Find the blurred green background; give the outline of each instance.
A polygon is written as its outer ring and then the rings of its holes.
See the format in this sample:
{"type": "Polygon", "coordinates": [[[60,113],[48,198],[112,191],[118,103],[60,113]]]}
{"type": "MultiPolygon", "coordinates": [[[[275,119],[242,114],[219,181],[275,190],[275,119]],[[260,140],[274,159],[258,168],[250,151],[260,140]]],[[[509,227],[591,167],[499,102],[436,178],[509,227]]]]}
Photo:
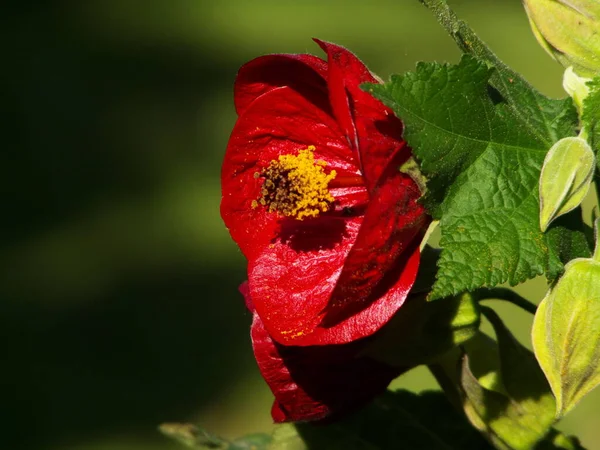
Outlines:
{"type": "MultiPolygon", "coordinates": [[[[353,50],[381,77],[413,68],[417,60],[457,61],[459,51],[417,0],[186,0],[162,1],[74,0],[50,2],[6,2],[2,15],[4,125],[2,175],[4,203],[0,281],[1,385],[1,448],[9,450],[166,450],[180,448],[156,432],[157,424],[166,421],[193,421],[227,437],[270,428],[270,393],[255,368],[248,336],[249,316],[236,289],[244,277],[244,261],[219,218],[221,160],[235,119],[231,89],[238,66],[252,58],[269,52],[320,52],[310,37],[334,41],[353,50]]],[[[561,69],[537,47],[519,0],[455,0],[450,3],[506,61],[547,94],[561,96],[561,69]]],[[[562,424],[563,429],[578,434],[589,449],[600,449],[599,392],[586,399],[562,424]]],[[[530,317],[504,304],[499,310],[521,338],[526,341],[530,317]]],[[[426,370],[418,369],[393,384],[420,390],[434,385],[426,370]]],[[[545,288],[538,280],[521,291],[540,298],[545,288]]]]}

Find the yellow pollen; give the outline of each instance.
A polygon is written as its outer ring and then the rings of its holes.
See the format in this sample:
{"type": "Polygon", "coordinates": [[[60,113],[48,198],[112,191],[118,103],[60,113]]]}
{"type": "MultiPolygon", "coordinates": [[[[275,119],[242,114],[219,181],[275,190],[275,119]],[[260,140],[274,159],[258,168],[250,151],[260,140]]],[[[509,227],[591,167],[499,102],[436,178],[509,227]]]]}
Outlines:
{"type": "MultiPolygon", "coordinates": [[[[260,173],[256,172],[255,177],[265,177],[261,190],[261,196],[257,203],[267,207],[269,212],[278,212],[287,217],[292,217],[299,220],[309,217],[316,217],[322,212],[326,212],[334,200],[328,189],[328,183],[335,178],[336,173],[333,169],[329,174],[325,174],[324,167],[328,164],[321,160],[315,160],[313,152],[316,148],[311,145],[306,149],[300,150],[297,155],[280,155],[277,160],[272,160],[267,168],[260,173]]],[[[252,208],[259,206],[253,202],[252,208]]]]}

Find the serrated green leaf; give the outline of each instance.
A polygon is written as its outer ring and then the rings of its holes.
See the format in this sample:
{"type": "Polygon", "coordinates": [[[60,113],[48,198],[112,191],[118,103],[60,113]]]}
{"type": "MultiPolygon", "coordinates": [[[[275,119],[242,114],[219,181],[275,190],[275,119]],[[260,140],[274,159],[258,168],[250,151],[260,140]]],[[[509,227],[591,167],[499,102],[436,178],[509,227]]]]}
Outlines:
{"type": "MultiPolygon", "coordinates": [[[[490,96],[488,80],[495,70],[465,54],[458,65],[419,64],[415,72],[393,77],[389,83],[368,87],[372,93],[395,111],[405,124],[405,137],[420,161],[422,171],[428,178],[428,190],[424,201],[435,218],[440,218],[442,254],[440,258],[438,276],[431,297],[438,298],[486,286],[490,287],[506,282],[514,285],[546,272],[560,272],[562,265],[550,257],[551,253],[546,240],[539,229],[538,179],[544,158],[555,136],[566,129],[573,130],[555,117],[544,116],[548,124],[559,120],[551,126],[552,135],[545,128],[532,133],[532,122],[525,120],[515,105],[490,96]]],[[[537,108],[546,103],[554,113],[554,101],[540,97],[533,107],[537,108]]]]}
{"type": "Polygon", "coordinates": [[[595,156],[587,141],[579,137],[568,137],[560,140],[552,146],[545,158],[540,177],[539,188],[540,210],[540,229],[544,232],[554,219],[571,211],[579,206],[588,192],[595,169],[595,156]]]}
{"type": "Polygon", "coordinates": [[[600,261],[580,258],[572,261],[566,266],[565,273],[540,304],[536,313],[532,330],[532,341],[536,356],[549,382],[557,401],[556,414],[558,418],[567,413],[590,391],[600,383],[600,261]]]}
{"type": "Polygon", "coordinates": [[[438,21],[455,41],[461,51],[487,63],[491,67],[497,69],[491,74],[489,82],[492,87],[497,90],[503,99],[523,122],[527,124],[531,133],[547,141],[547,149],[560,138],[574,134],[577,123],[577,113],[570,99],[556,100],[547,98],[532,87],[524,78],[501,61],[464,21],[460,20],[447,4],[445,0],[419,0],[434,13],[438,21]]]}
{"type": "MultiPolygon", "coordinates": [[[[384,86],[370,86],[371,92],[390,106],[405,123],[405,137],[414,149],[424,174],[429,179],[426,205],[435,218],[441,218],[442,254],[438,279],[431,296],[437,298],[484,286],[491,287],[507,281],[513,285],[545,272],[548,277],[556,277],[564,267],[556,255],[558,251],[537,231],[537,187],[533,179],[539,179],[539,172],[545,153],[560,138],[576,134],[577,113],[571,99],[551,100],[536,91],[518,74],[501,62],[464,22],[459,20],[443,0],[420,0],[431,10],[464,52],[483,60],[485,65],[465,58],[458,66],[418,65],[416,72],[394,78],[384,86]]],[[[570,233],[566,228],[561,233],[570,233]]]]}

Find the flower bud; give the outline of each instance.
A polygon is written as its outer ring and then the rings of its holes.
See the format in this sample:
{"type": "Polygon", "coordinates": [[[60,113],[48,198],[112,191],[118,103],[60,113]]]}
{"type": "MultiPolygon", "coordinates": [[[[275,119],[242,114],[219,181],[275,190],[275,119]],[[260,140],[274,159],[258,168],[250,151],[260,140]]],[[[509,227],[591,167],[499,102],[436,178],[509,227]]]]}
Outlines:
{"type": "Polygon", "coordinates": [[[600,71],[600,3],[596,0],[523,0],[524,5],[534,34],[544,49],[554,58],[565,67],[573,66],[575,72],[583,76],[592,76],[600,71]]]}
{"type": "Polygon", "coordinates": [[[567,213],[580,205],[587,193],[592,180],[595,166],[595,155],[588,143],[580,137],[568,137],[560,140],[552,146],[545,159],[540,176],[539,188],[540,210],[540,228],[544,232],[555,218],[567,213]]]}
{"type": "Polygon", "coordinates": [[[567,413],[589,392],[600,384],[600,336],[598,332],[600,325],[600,246],[598,234],[600,221],[596,221],[596,249],[593,258],[580,258],[572,260],[566,265],[564,275],[541,302],[536,313],[532,329],[532,342],[536,357],[547,378],[556,399],[556,417],[560,418],[567,413]]]}

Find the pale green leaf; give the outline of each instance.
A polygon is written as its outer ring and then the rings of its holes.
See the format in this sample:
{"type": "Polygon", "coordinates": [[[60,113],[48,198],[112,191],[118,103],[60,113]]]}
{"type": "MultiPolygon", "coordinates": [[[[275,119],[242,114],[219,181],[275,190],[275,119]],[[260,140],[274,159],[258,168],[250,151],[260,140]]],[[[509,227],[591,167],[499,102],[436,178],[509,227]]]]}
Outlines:
{"type": "Polygon", "coordinates": [[[472,374],[467,360],[463,361],[461,380],[465,395],[469,400],[471,409],[466,411],[474,424],[484,424],[487,431],[498,447],[519,450],[530,449],[550,433],[554,420],[555,403],[544,375],[540,369],[533,354],[515,339],[496,313],[490,308],[482,307],[482,311],[493,327],[497,337],[499,363],[498,372],[503,391],[486,389],[472,374]]]}

